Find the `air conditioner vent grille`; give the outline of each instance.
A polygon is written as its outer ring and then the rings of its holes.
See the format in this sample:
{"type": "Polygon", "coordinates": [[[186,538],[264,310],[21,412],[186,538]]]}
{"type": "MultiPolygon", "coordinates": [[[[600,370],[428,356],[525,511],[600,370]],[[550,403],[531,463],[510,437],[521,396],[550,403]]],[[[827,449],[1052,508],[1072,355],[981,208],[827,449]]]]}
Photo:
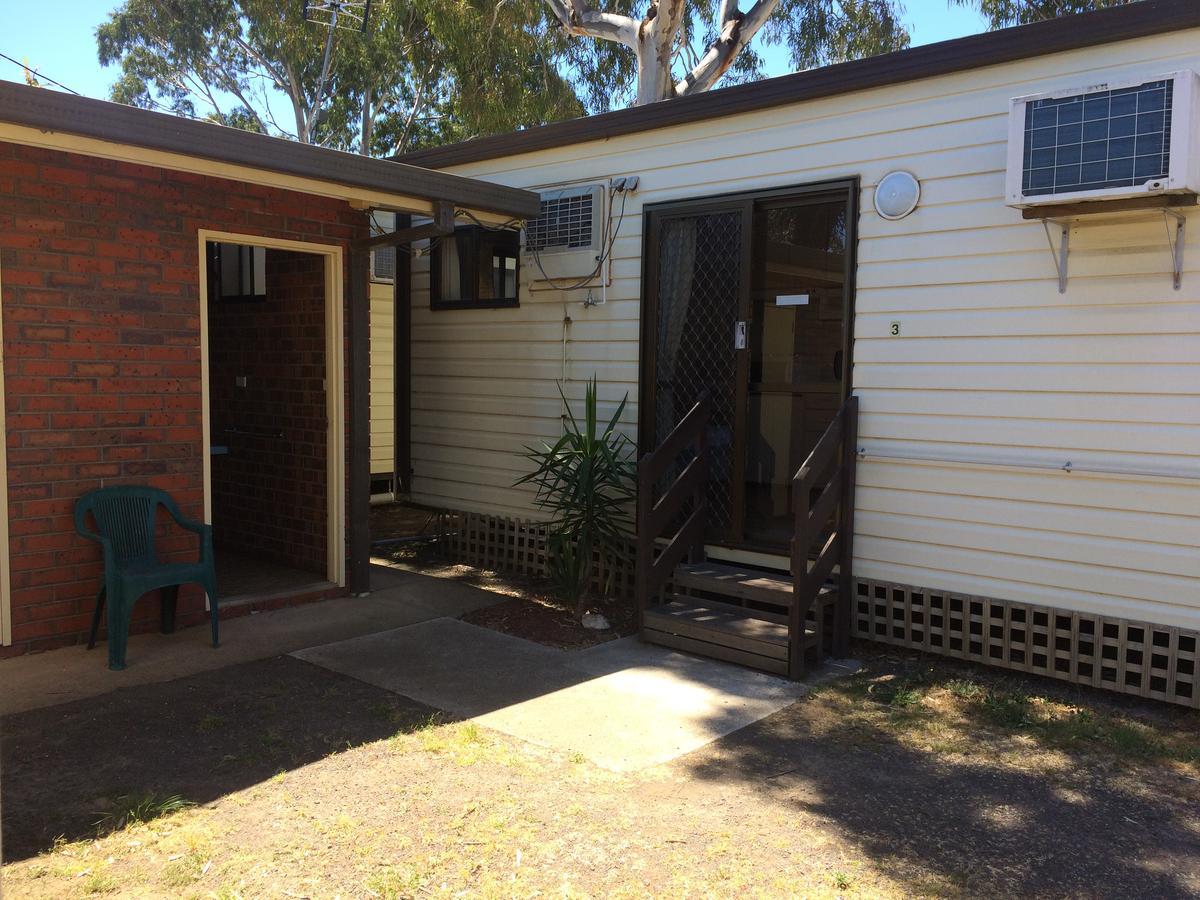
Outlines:
{"type": "Polygon", "coordinates": [[[581,249],[593,246],[593,193],[589,191],[542,198],[540,215],[526,224],[526,247],[532,250],[541,251],[549,249],[581,249]]]}
{"type": "Polygon", "coordinates": [[[1030,101],[1025,109],[1022,193],[1028,197],[1137,186],[1169,175],[1173,89],[1172,79],[1147,82],[1136,86],[1030,101]]]}
{"type": "Polygon", "coordinates": [[[391,247],[375,248],[371,255],[372,261],[372,276],[373,280],[389,282],[394,280],[396,272],[396,247],[391,247]]]}
{"type": "MultiPolygon", "coordinates": [[[[396,247],[377,247],[370,253],[371,263],[371,280],[382,282],[394,282],[396,274],[396,247]]],[[[371,236],[394,232],[396,228],[396,213],[388,211],[375,210],[370,214],[371,236]]]]}

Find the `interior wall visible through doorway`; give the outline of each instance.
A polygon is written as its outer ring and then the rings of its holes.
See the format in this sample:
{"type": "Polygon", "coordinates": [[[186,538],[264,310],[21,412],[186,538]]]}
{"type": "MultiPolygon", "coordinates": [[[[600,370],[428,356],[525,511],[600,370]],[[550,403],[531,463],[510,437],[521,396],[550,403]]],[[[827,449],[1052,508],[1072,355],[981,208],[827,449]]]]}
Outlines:
{"type": "MultiPolygon", "coordinates": [[[[343,258],[339,247],[260,238],[255,236],[202,231],[199,236],[201,258],[207,260],[206,248],[209,241],[267,248],[269,287],[290,296],[288,314],[271,325],[275,315],[253,302],[210,308],[206,260],[201,273],[201,329],[203,384],[205,519],[211,523],[222,505],[228,517],[239,510],[225,498],[214,498],[214,466],[228,461],[212,455],[212,447],[228,448],[230,454],[255,455],[262,478],[305,478],[304,464],[311,464],[317,446],[322,450],[324,496],[319,502],[298,504],[294,514],[314,520],[301,523],[313,540],[299,542],[298,552],[325,559],[324,578],[340,586],[345,584],[345,438],[344,417],[343,258]],[[253,330],[262,349],[258,360],[212,345],[216,327],[236,327],[239,319],[244,327],[258,320],[253,330]],[[285,359],[289,372],[271,376],[272,361],[285,359]],[[223,380],[219,391],[211,385],[214,373],[223,380]],[[324,409],[312,409],[312,399],[319,395],[324,409]],[[274,461],[282,470],[273,474],[266,468],[274,461]],[[244,388],[231,380],[244,375],[244,388]],[[322,426],[316,434],[305,424],[322,426]],[[235,374],[230,365],[248,370],[235,374]],[[259,411],[252,417],[248,413],[256,404],[259,411]],[[245,394],[240,409],[237,393],[245,394]],[[288,421],[289,411],[299,416],[288,421]]],[[[281,548],[279,539],[289,531],[275,520],[279,510],[267,510],[261,523],[270,532],[268,557],[294,563],[281,548]]],[[[253,508],[242,509],[253,527],[253,508]]],[[[300,497],[312,485],[296,485],[300,497]]]]}

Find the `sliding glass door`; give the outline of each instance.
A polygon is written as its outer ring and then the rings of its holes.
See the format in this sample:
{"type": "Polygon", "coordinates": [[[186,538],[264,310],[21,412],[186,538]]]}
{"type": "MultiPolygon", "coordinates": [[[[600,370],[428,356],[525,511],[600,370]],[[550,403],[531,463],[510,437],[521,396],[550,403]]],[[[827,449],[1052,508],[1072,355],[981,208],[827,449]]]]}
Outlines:
{"type": "Polygon", "coordinates": [[[655,207],[648,212],[643,375],[643,450],[658,445],[704,391],[711,393],[714,413],[708,439],[712,477],[709,488],[711,541],[769,551],[785,550],[792,531],[790,480],[836,412],[846,392],[852,271],[852,190],[846,185],[655,207]]]}

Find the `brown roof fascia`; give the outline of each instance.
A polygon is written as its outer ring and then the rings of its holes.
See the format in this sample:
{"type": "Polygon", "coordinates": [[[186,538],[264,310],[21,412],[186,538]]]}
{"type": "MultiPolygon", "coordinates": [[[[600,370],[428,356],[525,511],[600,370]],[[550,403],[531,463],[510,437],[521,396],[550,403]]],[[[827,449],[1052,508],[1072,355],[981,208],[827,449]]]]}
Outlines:
{"type": "Polygon", "coordinates": [[[1200,0],[1142,0],[1128,5],[984,33],[656,103],[423,150],[395,157],[398,162],[440,168],[603,139],[943,75],[1061,52],[1191,28],[1200,27],[1200,0]]]}
{"type": "Polygon", "coordinates": [[[171,115],[7,81],[0,81],[0,121],[50,132],[66,133],[121,144],[186,155],[353,187],[452,203],[461,207],[515,217],[536,216],[541,206],[537,195],[526,191],[431,170],[414,165],[367,157],[171,115]]]}

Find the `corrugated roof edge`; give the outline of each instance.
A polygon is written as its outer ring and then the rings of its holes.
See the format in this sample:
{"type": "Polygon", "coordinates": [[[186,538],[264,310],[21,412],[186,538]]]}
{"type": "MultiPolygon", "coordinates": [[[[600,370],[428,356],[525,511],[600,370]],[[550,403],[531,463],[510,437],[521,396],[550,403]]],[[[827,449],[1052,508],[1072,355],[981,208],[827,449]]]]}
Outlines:
{"type": "Polygon", "coordinates": [[[393,157],[396,162],[440,168],[548,149],[575,143],[598,140],[941,75],[1034,57],[1200,26],[1200,0],[1143,0],[1129,5],[984,33],[703,93],[592,116],[558,122],[511,133],[484,137],[393,157]]]}
{"type": "Polygon", "coordinates": [[[7,81],[0,81],[0,122],[217,161],[353,187],[361,187],[388,193],[450,202],[463,207],[517,217],[536,215],[540,208],[537,194],[436,171],[416,165],[366,157],[171,115],[7,81]]]}

